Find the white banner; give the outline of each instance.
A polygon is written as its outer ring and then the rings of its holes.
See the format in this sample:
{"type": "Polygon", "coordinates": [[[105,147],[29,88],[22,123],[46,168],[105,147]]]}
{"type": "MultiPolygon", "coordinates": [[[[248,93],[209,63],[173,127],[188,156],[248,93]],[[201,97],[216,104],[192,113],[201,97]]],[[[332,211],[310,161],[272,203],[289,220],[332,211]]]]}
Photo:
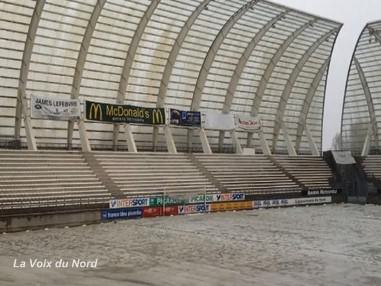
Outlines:
{"type": "Polygon", "coordinates": [[[234,118],[232,114],[225,114],[217,112],[209,111],[204,111],[206,112],[202,112],[202,121],[203,125],[202,125],[204,129],[217,130],[228,131],[233,130],[235,129],[235,125],[234,118]]]}
{"type": "Polygon", "coordinates": [[[52,97],[31,95],[31,117],[34,118],[46,119],[55,120],[65,120],[80,119],[80,104],[79,100],[71,99],[59,99],[52,97]]]}
{"type": "Polygon", "coordinates": [[[234,115],[236,127],[239,129],[245,130],[247,131],[260,130],[261,128],[261,122],[259,118],[257,117],[243,116],[239,115],[235,114],[237,115],[234,115]]]}

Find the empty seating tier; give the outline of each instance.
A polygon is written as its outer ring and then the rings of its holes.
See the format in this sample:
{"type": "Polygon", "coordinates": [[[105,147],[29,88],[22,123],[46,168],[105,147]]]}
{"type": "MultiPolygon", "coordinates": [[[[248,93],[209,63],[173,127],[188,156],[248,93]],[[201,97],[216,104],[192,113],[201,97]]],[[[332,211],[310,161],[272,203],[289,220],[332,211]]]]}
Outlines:
{"type": "Polygon", "coordinates": [[[257,156],[249,156],[230,154],[214,154],[212,155],[198,154],[194,156],[204,168],[225,188],[229,191],[235,191],[252,192],[257,194],[280,193],[286,193],[298,191],[301,191],[301,187],[284,173],[265,156],[255,155],[257,156]]]}
{"type": "Polygon", "coordinates": [[[91,205],[107,203],[111,196],[88,165],[81,153],[73,152],[50,152],[40,151],[36,152],[26,151],[0,151],[0,209],[35,208],[66,206],[91,205]]]}
{"type": "Polygon", "coordinates": [[[285,171],[289,173],[297,180],[304,185],[307,189],[326,188],[330,188],[329,180],[333,176],[331,170],[325,161],[321,157],[307,156],[273,156],[273,158],[285,171]]]}
{"type": "Polygon", "coordinates": [[[107,152],[95,152],[94,156],[107,174],[125,195],[145,194],[169,192],[189,192],[218,191],[211,181],[202,173],[186,154],[150,153],[107,152]]]}
{"type": "Polygon", "coordinates": [[[363,162],[364,169],[368,177],[374,177],[379,180],[381,180],[381,155],[370,155],[372,156],[368,156],[363,162]]]}

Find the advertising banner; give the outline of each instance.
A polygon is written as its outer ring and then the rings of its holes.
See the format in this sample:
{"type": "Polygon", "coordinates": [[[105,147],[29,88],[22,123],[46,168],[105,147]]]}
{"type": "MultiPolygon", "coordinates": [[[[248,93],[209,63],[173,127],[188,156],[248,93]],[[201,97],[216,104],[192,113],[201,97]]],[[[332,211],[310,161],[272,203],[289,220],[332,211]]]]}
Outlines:
{"type": "Polygon", "coordinates": [[[308,190],[307,195],[310,196],[315,195],[313,196],[320,195],[330,195],[337,194],[338,192],[338,190],[330,189],[322,189],[318,190],[308,190]]]}
{"type": "Polygon", "coordinates": [[[215,202],[230,201],[245,200],[245,193],[221,193],[217,194],[213,194],[213,198],[212,201],[215,202]]]}
{"type": "Polygon", "coordinates": [[[119,199],[111,199],[109,203],[109,207],[112,208],[121,208],[138,207],[142,207],[149,206],[150,200],[151,199],[147,198],[142,197],[140,198],[119,199]]]}
{"type": "Polygon", "coordinates": [[[171,125],[188,127],[196,127],[200,128],[201,126],[201,113],[199,112],[187,111],[183,111],[175,109],[170,109],[170,123],[171,125]]]}
{"type": "Polygon", "coordinates": [[[245,210],[252,209],[253,207],[252,201],[244,201],[242,202],[229,202],[217,203],[213,203],[211,206],[211,211],[213,212],[224,211],[241,210],[245,210]]]}
{"type": "Polygon", "coordinates": [[[42,96],[31,95],[31,117],[34,118],[54,120],[76,120],[80,118],[80,104],[79,100],[71,99],[58,99],[54,97],[42,96]]]}
{"type": "Polygon", "coordinates": [[[236,128],[235,123],[234,116],[231,114],[225,114],[217,112],[209,111],[204,111],[206,112],[202,112],[202,127],[205,129],[215,130],[228,131],[234,130],[236,128]]]}
{"type": "Polygon", "coordinates": [[[101,219],[104,220],[126,219],[141,218],[143,214],[143,208],[120,208],[116,209],[105,209],[101,210],[101,219]]]}
{"type": "Polygon", "coordinates": [[[251,131],[260,130],[261,128],[261,122],[259,118],[257,117],[243,116],[239,115],[235,115],[234,117],[235,119],[235,123],[237,128],[243,130],[247,131],[251,131]]]}
{"type": "Polygon", "coordinates": [[[144,208],[143,217],[152,217],[161,216],[166,215],[164,216],[177,215],[178,213],[178,206],[171,206],[169,207],[165,207],[164,214],[163,211],[163,207],[150,207],[144,208]]]}
{"type": "Polygon", "coordinates": [[[332,197],[330,196],[326,196],[324,197],[317,197],[305,198],[285,199],[281,199],[263,200],[259,200],[253,201],[253,209],[264,208],[280,207],[287,206],[305,205],[318,204],[331,203],[332,201],[332,197]]]}
{"type": "Polygon", "coordinates": [[[162,125],[166,124],[165,112],[165,108],[150,108],[134,106],[130,105],[112,104],[103,103],[88,101],[86,100],[86,120],[97,121],[115,123],[130,123],[134,124],[157,125],[162,125]]]}
{"type": "Polygon", "coordinates": [[[211,205],[209,204],[197,204],[195,205],[188,205],[178,206],[178,214],[181,215],[199,213],[203,213],[210,212],[211,210],[211,205]]]}
{"type": "Polygon", "coordinates": [[[330,203],[332,202],[332,198],[331,196],[327,196],[325,197],[320,197],[304,198],[300,198],[294,199],[295,201],[295,205],[304,205],[317,204],[330,203]]]}
{"type": "Polygon", "coordinates": [[[188,199],[184,198],[184,196],[182,197],[175,197],[165,196],[164,198],[162,197],[153,197],[149,199],[149,206],[162,206],[164,201],[165,206],[166,205],[177,205],[184,204],[188,203],[188,199]]]}
{"type": "Polygon", "coordinates": [[[212,202],[213,200],[213,195],[211,194],[206,194],[206,197],[205,194],[196,194],[198,195],[193,195],[189,197],[189,203],[201,203],[206,201],[207,202],[212,202]]]}

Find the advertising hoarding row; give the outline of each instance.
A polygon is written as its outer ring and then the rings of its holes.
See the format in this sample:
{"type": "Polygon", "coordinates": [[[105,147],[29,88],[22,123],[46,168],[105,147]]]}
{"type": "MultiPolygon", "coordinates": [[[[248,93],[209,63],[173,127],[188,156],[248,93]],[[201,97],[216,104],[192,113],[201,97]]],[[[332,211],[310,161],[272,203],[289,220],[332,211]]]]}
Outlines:
{"type": "Polygon", "coordinates": [[[192,195],[188,194],[180,196],[173,196],[145,197],[141,197],[121,199],[111,199],[109,202],[109,208],[117,208],[140,207],[156,206],[169,205],[182,205],[191,203],[213,202],[232,201],[245,200],[245,194],[241,192],[235,192],[233,193],[225,193],[203,194],[198,194],[192,195]]]}
{"type": "MultiPolygon", "coordinates": [[[[227,114],[214,111],[206,111],[202,112],[192,111],[184,111],[172,108],[168,109],[162,108],[152,108],[130,105],[105,103],[85,100],[85,119],[89,121],[93,121],[109,123],[121,123],[151,125],[168,125],[192,128],[203,128],[213,130],[229,131],[237,129],[248,131],[257,130],[261,128],[261,121],[256,117],[227,114]]],[[[63,98],[57,99],[53,97],[31,95],[31,112],[32,118],[36,118],[54,120],[78,120],[81,115],[80,101],[76,99],[67,99],[63,98]]]]}
{"type": "MultiPolygon", "coordinates": [[[[101,212],[101,219],[104,220],[130,219],[134,218],[178,215],[182,215],[213,212],[241,210],[258,209],[264,208],[285,207],[304,205],[324,204],[332,202],[332,196],[321,196],[319,197],[313,197],[293,198],[247,201],[224,201],[220,202],[216,201],[208,203],[207,202],[195,204],[166,206],[123,207],[104,209],[101,212]]],[[[129,205],[133,205],[133,203],[120,203],[114,204],[114,206],[129,205]]],[[[141,205],[148,201],[141,200],[141,205]]]]}

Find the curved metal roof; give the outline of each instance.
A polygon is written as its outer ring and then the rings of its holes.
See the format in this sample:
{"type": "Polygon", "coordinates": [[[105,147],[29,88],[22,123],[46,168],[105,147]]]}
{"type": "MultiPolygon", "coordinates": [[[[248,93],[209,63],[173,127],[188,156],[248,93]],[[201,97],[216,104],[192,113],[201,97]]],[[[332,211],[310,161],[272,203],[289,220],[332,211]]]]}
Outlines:
{"type": "MultiPolygon", "coordinates": [[[[332,49],[342,24],[266,1],[218,0],[140,0],[54,0],[20,1],[0,0],[0,39],[2,43],[0,59],[0,137],[5,138],[18,137],[19,114],[16,110],[17,95],[24,94],[28,97],[32,94],[69,97],[147,106],[168,106],[186,110],[211,110],[258,115],[263,119],[265,135],[273,149],[281,151],[286,149],[282,132],[285,128],[300,152],[310,152],[305,130],[306,125],[321,149],[322,133],[322,119],[326,80],[332,49]]],[[[34,120],[33,125],[38,145],[43,146],[65,145],[71,135],[66,122],[34,120]]],[[[113,125],[85,122],[91,144],[96,147],[111,147],[113,140],[113,125]]],[[[137,145],[142,149],[152,147],[152,127],[135,127],[137,145]]],[[[187,139],[185,130],[176,129],[174,136],[178,148],[185,147],[187,139]]],[[[218,145],[219,133],[210,131],[208,135],[213,148],[218,145]]],[[[76,128],[73,135],[74,146],[79,144],[79,134],[76,128]]],[[[238,135],[245,146],[248,134],[241,132],[238,135]]],[[[230,134],[225,134],[226,144],[231,144],[230,134]]],[[[21,138],[24,138],[24,128],[21,128],[21,138]]]]}
{"type": "Polygon", "coordinates": [[[343,144],[343,148],[352,150],[357,153],[361,152],[367,137],[370,139],[370,149],[380,149],[381,115],[381,21],[367,24],[363,30],[358,40],[352,59],[348,74],[346,90],[343,107],[342,124],[341,128],[343,144]]]}

